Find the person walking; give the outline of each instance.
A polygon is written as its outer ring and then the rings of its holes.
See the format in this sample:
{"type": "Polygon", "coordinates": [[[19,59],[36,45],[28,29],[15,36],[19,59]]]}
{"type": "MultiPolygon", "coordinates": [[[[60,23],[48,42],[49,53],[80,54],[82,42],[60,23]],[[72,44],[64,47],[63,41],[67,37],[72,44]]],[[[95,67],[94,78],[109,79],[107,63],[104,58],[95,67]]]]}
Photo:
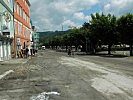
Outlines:
{"type": "Polygon", "coordinates": [[[71,56],[71,48],[68,48],[68,56],[71,56]]]}
{"type": "Polygon", "coordinates": [[[33,56],[33,49],[32,48],[30,49],[31,57],[33,56]]]}
{"type": "Polygon", "coordinates": [[[29,50],[27,46],[25,51],[26,53],[26,58],[28,58],[29,54],[29,52],[28,54],[29,50]]]}
{"type": "Polygon", "coordinates": [[[33,49],[33,54],[35,57],[35,49],[33,49]]]}
{"type": "Polygon", "coordinates": [[[22,51],[20,52],[19,50],[18,52],[23,55],[20,56],[20,58],[25,58],[26,56],[26,49],[24,48],[20,50],[22,51]]]}

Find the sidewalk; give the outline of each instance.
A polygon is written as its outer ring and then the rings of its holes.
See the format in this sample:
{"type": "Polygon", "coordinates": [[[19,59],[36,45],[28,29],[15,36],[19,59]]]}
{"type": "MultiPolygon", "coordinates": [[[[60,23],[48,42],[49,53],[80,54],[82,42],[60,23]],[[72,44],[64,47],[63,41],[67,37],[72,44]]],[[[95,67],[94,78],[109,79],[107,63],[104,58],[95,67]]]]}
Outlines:
{"type": "Polygon", "coordinates": [[[131,57],[128,57],[128,59],[133,60],[133,56],[129,56],[131,57]]]}
{"type": "Polygon", "coordinates": [[[20,59],[13,59],[5,61],[0,62],[0,64],[24,64],[31,58],[26,59],[22,59],[18,58],[20,59]]]}
{"type": "Polygon", "coordinates": [[[13,59],[6,61],[4,61],[0,62],[0,75],[1,75],[11,70],[13,70],[21,66],[26,63],[31,59],[29,58],[27,59],[13,59]]]}

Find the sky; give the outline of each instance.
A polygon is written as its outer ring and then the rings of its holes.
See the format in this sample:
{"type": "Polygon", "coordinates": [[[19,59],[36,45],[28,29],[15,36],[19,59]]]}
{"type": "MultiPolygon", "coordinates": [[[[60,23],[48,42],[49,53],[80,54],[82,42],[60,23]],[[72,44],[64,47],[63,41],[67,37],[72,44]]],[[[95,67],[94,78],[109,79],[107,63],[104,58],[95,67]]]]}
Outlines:
{"type": "Polygon", "coordinates": [[[109,13],[116,16],[117,17],[119,17],[128,13],[133,13],[133,0],[29,0],[31,4],[31,8],[30,6],[31,12],[31,19],[34,26],[36,26],[37,30],[40,31],[57,31],[55,30],[61,31],[63,26],[64,31],[65,30],[75,27],[81,27],[84,22],[89,22],[90,18],[91,19],[90,15],[92,14],[99,13],[103,13],[107,14],[109,13]]]}

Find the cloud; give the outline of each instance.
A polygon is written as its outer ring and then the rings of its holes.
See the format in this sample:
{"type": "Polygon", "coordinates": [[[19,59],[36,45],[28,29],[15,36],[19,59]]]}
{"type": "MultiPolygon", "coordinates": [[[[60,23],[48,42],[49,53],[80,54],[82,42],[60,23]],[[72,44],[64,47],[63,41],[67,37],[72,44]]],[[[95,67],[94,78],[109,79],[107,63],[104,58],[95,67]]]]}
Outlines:
{"type": "Polygon", "coordinates": [[[63,22],[63,25],[65,25],[69,27],[77,27],[79,25],[75,23],[70,20],[67,20],[63,22]]]}
{"type": "Polygon", "coordinates": [[[74,18],[78,20],[85,21],[86,22],[87,20],[87,22],[92,18],[89,16],[85,16],[83,12],[77,12],[79,13],[75,13],[73,16],[74,18]]]}
{"type": "Polygon", "coordinates": [[[133,3],[133,0],[108,0],[108,2],[106,2],[105,6],[104,4],[104,11],[105,13],[109,13],[113,14],[117,16],[119,16],[129,13],[133,13],[133,5],[132,7],[133,3]]]}
{"type": "Polygon", "coordinates": [[[43,30],[41,31],[48,30],[58,30],[56,29],[60,30],[61,28],[61,26],[60,25],[64,23],[64,21],[70,22],[71,18],[72,18],[74,13],[82,11],[85,9],[89,9],[94,5],[98,3],[98,0],[82,0],[84,1],[78,0],[38,0],[40,1],[36,0],[30,0],[31,4],[31,17],[33,21],[33,24],[37,25],[41,29],[43,30]],[[35,20],[35,24],[34,22],[35,20]]]}
{"type": "Polygon", "coordinates": [[[86,21],[89,21],[90,17],[91,19],[90,15],[86,15],[87,13],[83,11],[90,11],[91,13],[95,13],[98,11],[99,13],[103,12],[106,13],[110,13],[115,15],[119,17],[120,16],[127,13],[133,13],[133,8],[132,3],[133,5],[133,0],[30,0],[31,4],[31,18],[34,25],[38,26],[40,30],[39,31],[57,30],[61,30],[61,25],[63,24],[67,26],[67,25],[76,26],[80,26],[80,24],[86,21]],[[97,7],[100,5],[100,8],[97,7]],[[99,9],[101,10],[96,10],[99,9]]]}

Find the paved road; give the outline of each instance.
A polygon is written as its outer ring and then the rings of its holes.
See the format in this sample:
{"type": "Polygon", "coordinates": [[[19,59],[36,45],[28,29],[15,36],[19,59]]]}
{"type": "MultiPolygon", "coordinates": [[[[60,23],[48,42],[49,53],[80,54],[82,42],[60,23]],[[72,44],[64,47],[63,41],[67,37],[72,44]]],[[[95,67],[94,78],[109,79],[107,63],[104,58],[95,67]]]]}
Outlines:
{"type": "Polygon", "coordinates": [[[65,53],[57,52],[49,50],[44,50],[46,51],[40,51],[36,58],[35,56],[27,62],[27,63],[20,67],[13,71],[16,71],[10,75],[5,79],[0,81],[0,100],[133,100],[133,59],[131,58],[115,58],[111,57],[89,56],[80,56],[68,57],[65,53]]]}

